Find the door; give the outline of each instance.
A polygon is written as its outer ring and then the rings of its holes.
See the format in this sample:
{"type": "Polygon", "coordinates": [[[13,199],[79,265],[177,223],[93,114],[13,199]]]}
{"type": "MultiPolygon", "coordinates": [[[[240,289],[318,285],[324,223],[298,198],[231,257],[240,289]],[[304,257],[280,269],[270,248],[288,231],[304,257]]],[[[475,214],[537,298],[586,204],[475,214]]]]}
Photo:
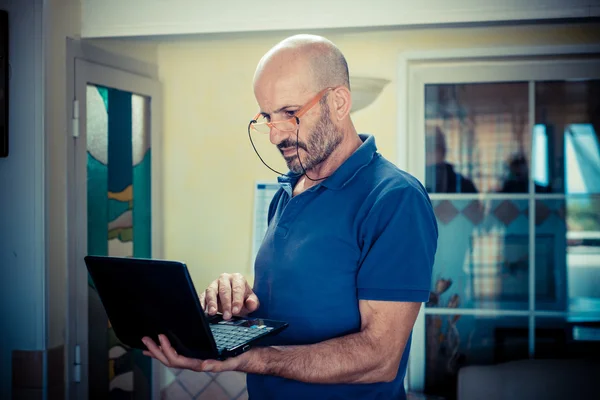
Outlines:
{"type": "Polygon", "coordinates": [[[597,217],[600,209],[600,133],[598,121],[598,95],[600,88],[600,62],[595,55],[579,59],[563,57],[511,60],[432,62],[411,67],[409,74],[408,137],[407,166],[428,189],[438,222],[439,238],[433,273],[432,293],[415,326],[410,368],[410,389],[450,399],[456,397],[458,372],[464,366],[492,364],[531,358],[576,358],[600,349],[599,344],[577,334],[589,324],[597,324],[600,316],[600,294],[590,283],[600,279],[600,222],[597,217]]]}
{"type": "Polygon", "coordinates": [[[152,395],[152,362],[139,351],[128,348],[115,336],[93,285],[88,276],[83,259],[87,255],[100,255],[149,258],[161,256],[160,195],[157,149],[159,145],[158,126],[159,102],[157,82],[149,78],[76,58],[75,63],[74,142],[74,166],[72,192],[74,208],[74,253],[72,269],[77,292],[70,297],[74,303],[70,306],[75,316],[75,332],[68,335],[76,340],[74,362],[78,371],[75,378],[79,383],[70,397],[96,399],[150,399],[152,395]]]}

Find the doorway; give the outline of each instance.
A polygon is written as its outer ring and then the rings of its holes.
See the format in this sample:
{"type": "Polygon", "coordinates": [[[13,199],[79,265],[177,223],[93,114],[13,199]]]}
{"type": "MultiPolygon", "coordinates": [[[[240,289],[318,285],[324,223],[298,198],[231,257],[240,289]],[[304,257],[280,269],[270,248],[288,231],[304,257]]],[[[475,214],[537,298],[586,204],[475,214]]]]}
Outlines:
{"type": "Polygon", "coordinates": [[[135,70],[136,65],[126,59],[85,46],[78,45],[72,60],[72,145],[70,149],[69,196],[69,226],[70,234],[68,363],[73,367],[69,374],[69,398],[110,399],[155,399],[156,372],[152,360],[142,355],[141,351],[128,348],[116,337],[85,267],[83,260],[85,255],[95,255],[148,258],[161,256],[162,250],[160,196],[160,88],[157,79],[135,70]]]}

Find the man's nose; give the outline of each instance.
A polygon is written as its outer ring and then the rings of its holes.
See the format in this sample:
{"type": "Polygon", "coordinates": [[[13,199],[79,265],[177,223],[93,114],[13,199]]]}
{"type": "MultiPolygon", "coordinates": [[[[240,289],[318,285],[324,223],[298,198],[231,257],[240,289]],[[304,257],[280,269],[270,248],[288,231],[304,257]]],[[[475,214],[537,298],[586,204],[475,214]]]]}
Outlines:
{"type": "Polygon", "coordinates": [[[286,138],[286,134],[275,127],[271,126],[270,129],[269,135],[270,141],[273,145],[278,145],[286,138]]]}

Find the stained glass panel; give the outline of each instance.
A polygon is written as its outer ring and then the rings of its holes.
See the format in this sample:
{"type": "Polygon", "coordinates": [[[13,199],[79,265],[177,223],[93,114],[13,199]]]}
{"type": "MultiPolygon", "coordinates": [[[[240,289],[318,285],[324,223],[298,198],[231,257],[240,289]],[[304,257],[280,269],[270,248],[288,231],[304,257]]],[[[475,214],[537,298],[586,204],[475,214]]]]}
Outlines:
{"type": "MultiPolygon", "coordinates": [[[[88,254],[127,257],[151,257],[150,137],[149,122],[149,102],[147,98],[117,89],[88,85],[86,105],[88,176],[88,254]]],[[[93,285],[89,282],[88,326],[89,336],[89,398],[132,399],[147,399],[150,395],[150,360],[137,351],[129,348],[119,341],[113,331],[93,285]]]]}

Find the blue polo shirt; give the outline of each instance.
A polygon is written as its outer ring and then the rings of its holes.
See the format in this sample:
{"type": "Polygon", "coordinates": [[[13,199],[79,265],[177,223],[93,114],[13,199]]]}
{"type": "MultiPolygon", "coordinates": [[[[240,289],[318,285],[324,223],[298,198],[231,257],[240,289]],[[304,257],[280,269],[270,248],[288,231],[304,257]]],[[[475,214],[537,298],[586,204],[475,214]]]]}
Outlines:
{"type": "MultiPolygon", "coordinates": [[[[360,134],[363,144],[330,177],[293,198],[292,190],[299,177],[289,174],[279,178],[280,187],[271,202],[268,215],[268,229],[256,258],[254,290],[260,301],[260,308],[252,316],[288,321],[290,326],[265,345],[308,345],[360,331],[359,299],[407,302],[426,302],[429,297],[432,269],[437,243],[437,224],[428,195],[420,182],[382,157],[377,151],[374,136],[360,134]]],[[[337,399],[402,399],[406,397],[403,384],[410,347],[410,339],[403,354],[396,379],[392,382],[368,384],[310,384],[278,377],[248,374],[247,384],[250,400],[293,399],[312,400],[337,399]]]]}

